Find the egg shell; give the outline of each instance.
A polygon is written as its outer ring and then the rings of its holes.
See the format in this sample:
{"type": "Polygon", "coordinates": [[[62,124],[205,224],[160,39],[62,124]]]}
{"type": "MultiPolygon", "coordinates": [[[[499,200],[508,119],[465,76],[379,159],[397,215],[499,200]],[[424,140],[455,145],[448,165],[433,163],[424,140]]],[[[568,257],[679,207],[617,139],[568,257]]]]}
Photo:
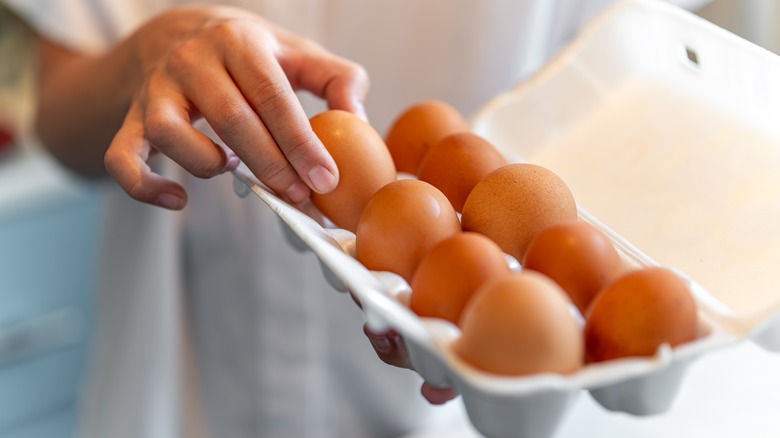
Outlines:
{"type": "Polygon", "coordinates": [[[595,296],[605,287],[620,276],[627,269],[615,247],[606,235],[591,224],[578,220],[569,220],[555,223],[541,230],[533,239],[529,245],[522,261],[523,268],[537,271],[546,275],[558,283],[570,297],[583,315],[595,296]]]}
{"type": "Polygon", "coordinates": [[[577,208],[573,195],[564,181],[552,171],[544,167],[528,163],[520,163],[504,166],[492,172],[476,185],[468,197],[464,206],[461,219],[464,230],[482,233],[495,241],[503,251],[522,261],[526,249],[535,235],[544,228],[558,221],[577,219],[577,208]]]}
{"type": "Polygon", "coordinates": [[[430,148],[442,138],[449,134],[468,130],[468,124],[460,112],[446,102],[435,100],[425,100],[410,106],[399,115],[390,126],[386,136],[386,143],[398,171],[416,175],[422,160],[430,148]]]}
{"type": "Polygon", "coordinates": [[[587,313],[585,328],[586,362],[596,362],[632,356],[652,356],[663,343],[674,347],[696,339],[698,331],[697,305],[685,281],[672,271],[662,267],[649,267],[633,270],[622,276],[602,291],[592,303],[587,313]]]}
{"type": "Polygon", "coordinates": [[[435,245],[445,239],[462,231],[457,214],[445,196],[433,186],[422,181],[411,179],[395,181],[383,187],[370,199],[361,216],[356,231],[356,249],[357,259],[369,270],[394,272],[410,283],[415,270],[423,256],[435,245]]]}
{"type": "Polygon", "coordinates": [[[480,370],[501,375],[525,375],[537,373],[558,373],[567,374],[582,368],[583,338],[580,326],[569,310],[571,303],[564,291],[548,277],[532,271],[523,271],[502,276],[487,283],[478,291],[464,309],[460,323],[462,333],[454,345],[455,352],[464,360],[480,370]]]}
{"type": "Polygon", "coordinates": [[[430,183],[440,189],[447,197],[458,212],[462,211],[464,203],[474,186],[492,171],[508,164],[506,160],[492,144],[482,137],[470,132],[459,132],[445,137],[432,146],[422,161],[418,173],[419,179],[430,183]]]}
{"type": "Polygon", "coordinates": [[[442,241],[433,247],[422,259],[412,279],[411,285],[412,289],[410,303],[410,307],[418,316],[442,318],[458,325],[462,310],[480,286],[492,279],[510,272],[505,256],[498,245],[483,235],[469,232],[462,232],[442,241]]]}
{"type": "Polygon", "coordinates": [[[355,232],[360,215],[371,196],[382,187],[396,179],[396,171],[392,159],[380,134],[368,123],[353,113],[341,110],[329,110],[311,117],[310,122],[313,130],[335,161],[339,170],[339,183],[335,189],[326,194],[312,193],[311,200],[323,214],[339,227],[355,232]]]}

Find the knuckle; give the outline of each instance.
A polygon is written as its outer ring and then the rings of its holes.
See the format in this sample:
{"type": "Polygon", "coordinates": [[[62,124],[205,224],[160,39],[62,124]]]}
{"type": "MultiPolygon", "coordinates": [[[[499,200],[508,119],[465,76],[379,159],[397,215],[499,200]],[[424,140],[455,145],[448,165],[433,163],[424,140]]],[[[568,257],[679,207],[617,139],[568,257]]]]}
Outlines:
{"type": "Polygon", "coordinates": [[[367,71],[365,67],[360,64],[350,61],[346,61],[345,66],[345,71],[344,75],[352,81],[367,82],[369,76],[367,71]]]}
{"type": "Polygon", "coordinates": [[[292,35],[288,36],[290,44],[304,51],[314,53],[327,53],[327,51],[324,47],[314,40],[300,35],[292,35]]]}
{"type": "Polygon", "coordinates": [[[335,71],[333,76],[324,86],[321,94],[327,96],[333,93],[340,93],[349,90],[363,95],[367,92],[369,85],[369,75],[366,69],[362,65],[352,61],[342,59],[337,70],[335,71]]]}
{"type": "Polygon", "coordinates": [[[291,166],[284,160],[270,160],[265,163],[260,171],[258,178],[270,187],[278,189],[285,189],[287,188],[285,183],[289,181],[293,172],[291,166]]]}
{"type": "Polygon", "coordinates": [[[244,37],[245,31],[244,33],[243,26],[244,20],[239,18],[231,18],[217,21],[213,23],[209,30],[212,37],[227,44],[230,44],[240,42],[244,37]]]}
{"type": "Polygon", "coordinates": [[[171,116],[167,113],[150,107],[146,114],[144,122],[144,134],[149,141],[156,146],[167,145],[172,142],[176,135],[176,125],[171,116]]]}
{"type": "Polygon", "coordinates": [[[314,139],[314,134],[308,134],[302,130],[291,132],[290,139],[286,144],[281,147],[289,162],[303,161],[311,153],[315,146],[314,139]]]}
{"type": "Polygon", "coordinates": [[[202,51],[197,41],[192,39],[188,39],[183,41],[173,48],[168,55],[166,63],[169,70],[175,72],[189,71],[198,67],[198,60],[202,51]]]}
{"type": "Polygon", "coordinates": [[[248,108],[240,102],[230,99],[224,98],[216,103],[216,112],[218,116],[220,124],[231,126],[244,120],[250,116],[250,112],[248,108]]]}
{"type": "Polygon", "coordinates": [[[294,97],[291,88],[288,87],[269,78],[263,78],[258,80],[251,91],[253,96],[256,96],[258,106],[261,114],[267,114],[273,116],[283,111],[285,107],[285,103],[294,97]]]}
{"type": "Polygon", "coordinates": [[[251,110],[242,102],[227,98],[220,98],[214,104],[214,115],[209,122],[218,133],[227,138],[233,137],[238,135],[245,129],[245,127],[253,122],[254,116],[251,110]]]}
{"type": "MultiPolygon", "coordinates": [[[[173,115],[163,111],[148,111],[145,120],[145,137],[152,145],[163,153],[167,155],[177,150],[181,150],[188,145],[179,143],[183,140],[182,134],[179,130],[181,125],[173,115]]],[[[180,151],[174,155],[183,167],[194,176],[201,178],[210,178],[219,174],[224,166],[223,160],[209,154],[199,153],[194,149],[185,156],[180,151]]],[[[115,160],[107,153],[106,160],[115,160]]]]}

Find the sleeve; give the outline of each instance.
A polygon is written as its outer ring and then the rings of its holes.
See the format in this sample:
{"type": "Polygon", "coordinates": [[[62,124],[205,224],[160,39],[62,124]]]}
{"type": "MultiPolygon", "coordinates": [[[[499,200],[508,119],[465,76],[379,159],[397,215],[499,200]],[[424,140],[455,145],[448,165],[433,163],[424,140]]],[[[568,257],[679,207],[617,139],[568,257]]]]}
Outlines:
{"type": "Polygon", "coordinates": [[[152,15],[164,7],[160,1],[140,0],[133,1],[89,0],[72,0],[68,1],[56,0],[0,0],[4,4],[22,18],[40,35],[57,43],[77,51],[92,53],[101,52],[129,33],[152,15]]]}

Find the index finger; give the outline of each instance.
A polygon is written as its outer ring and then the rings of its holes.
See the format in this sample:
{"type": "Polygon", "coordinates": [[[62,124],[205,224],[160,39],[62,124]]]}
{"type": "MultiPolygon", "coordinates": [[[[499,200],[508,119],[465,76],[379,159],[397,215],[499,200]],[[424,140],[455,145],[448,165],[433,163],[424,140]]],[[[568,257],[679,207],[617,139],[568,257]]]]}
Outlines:
{"type": "MultiPolygon", "coordinates": [[[[267,129],[281,151],[303,181],[313,190],[319,193],[326,193],[334,189],[338,183],[338,170],[335,162],[312,130],[308,119],[285,73],[274,56],[272,47],[267,44],[247,44],[244,51],[225,50],[225,64],[239,89],[267,129]]],[[[260,41],[267,40],[261,33],[254,37],[260,41]]]]}

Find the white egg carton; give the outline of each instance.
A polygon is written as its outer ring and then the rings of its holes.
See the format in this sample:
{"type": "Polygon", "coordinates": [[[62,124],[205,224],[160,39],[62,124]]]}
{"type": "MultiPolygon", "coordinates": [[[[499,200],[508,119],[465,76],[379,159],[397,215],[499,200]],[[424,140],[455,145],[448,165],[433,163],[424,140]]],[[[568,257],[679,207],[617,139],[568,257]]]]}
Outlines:
{"type": "Polygon", "coordinates": [[[327,279],[338,290],[351,292],[359,301],[372,329],[393,328],[403,335],[415,370],[431,384],[458,388],[474,428],[489,437],[551,437],[574,399],[586,390],[606,409],[643,416],[668,411],[690,363],[701,355],[736,342],[750,341],[772,351],[780,351],[780,235],[780,125],[775,123],[780,107],[780,58],[682,9],[652,0],[631,0],[618,3],[587,26],[578,38],[535,76],[489,102],[472,119],[472,129],[492,142],[512,161],[530,161],[552,169],[568,183],[578,203],[582,219],[593,223],[610,236],[628,265],[639,266],[660,264],[674,268],[688,280],[699,305],[701,336],[697,341],[673,349],[663,345],[653,357],[623,359],[589,366],[570,376],[549,374],[518,377],[499,377],[475,370],[452,353],[450,346],[460,331],[445,321],[417,317],[404,305],[410,286],[395,274],[369,271],[354,259],[354,233],[329,227],[282,202],[241,169],[235,172],[237,193],[254,192],[278,214],[293,246],[317,253],[327,279]]]}

